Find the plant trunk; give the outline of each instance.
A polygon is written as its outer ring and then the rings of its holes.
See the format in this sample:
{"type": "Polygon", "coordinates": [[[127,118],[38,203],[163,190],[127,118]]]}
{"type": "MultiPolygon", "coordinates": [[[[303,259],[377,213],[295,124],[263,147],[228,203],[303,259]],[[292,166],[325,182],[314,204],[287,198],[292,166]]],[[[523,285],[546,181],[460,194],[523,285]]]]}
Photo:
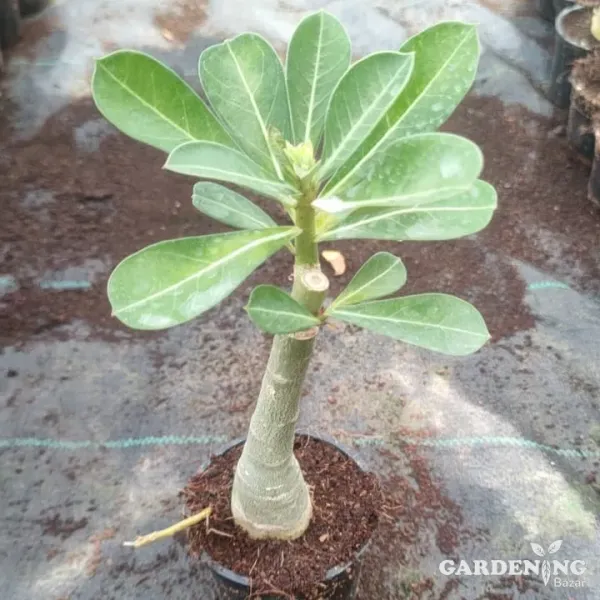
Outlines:
{"type": "MultiPolygon", "coordinates": [[[[293,335],[279,335],[275,337],[255,410],[250,423],[249,432],[234,477],[231,501],[232,514],[237,525],[243,528],[251,537],[290,540],[300,537],[308,526],[312,513],[310,493],[293,450],[301,392],[318,328],[293,335]]],[[[327,277],[320,271],[317,246],[314,241],[314,210],[311,205],[313,194],[307,193],[296,213],[296,224],[303,229],[296,241],[296,256],[292,296],[312,312],[318,314],[329,285],[327,277]]]]}
{"type": "Polygon", "coordinates": [[[314,344],[314,338],[300,341],[292,336],[277,336],[274,341],[256,408],[251,420],[248,436],[236,471],[232,495],[232,510],[236,523],[245,529],[253,538],[295,539],[304,533],[312,514],[310,495],[298,463],[293,453],[294,436],[299,412],[299,401],[301,389],[314,344]]]}

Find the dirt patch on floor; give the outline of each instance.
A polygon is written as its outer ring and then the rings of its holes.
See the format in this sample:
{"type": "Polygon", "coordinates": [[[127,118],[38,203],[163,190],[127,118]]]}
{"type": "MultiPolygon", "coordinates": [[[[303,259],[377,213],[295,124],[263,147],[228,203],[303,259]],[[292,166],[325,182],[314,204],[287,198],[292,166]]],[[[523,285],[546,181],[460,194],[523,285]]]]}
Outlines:
{"type": "MultiPolygon", "coordinates": [[[[430,561],[454,558],[466,548],[489,544],[489,530],[467,527],[460,505],[449,498],[443,485],[432,473],[430,461],[419,447],[411,444],[402,444],[398,447],[389,446],[376,450],[388,464],[388,468],[397,473],[382,478],[382,489],[385,500],[381,509],[380,524],[363,564],[357,600],[371,600],[375,598],[401,598],[408,600],[438,599],[455,598],[458,590],[464,590],[464,581],[459,575],[440,579],[429,576],[419,570],[420,563],[427,565],[424,570],[430,573],[430,561]]],[[[528,591],[539,592],[541,585],[534,577],[502,577],[486,585],[486,594],[480,598],[495,600],[521,597],[520,594],[528,591]]],[[[399,431],[399,436],[407,435],[423,439],[427,437],[428,432],[399,431]]]]}
{"type": "MultiPolygon", "coordinates": [[[[190,203],[194,179],[163,171],[164,154],[115,132],[100,139],[97,151],[78,143],[78,130],[101,118],[89,99],[71,106],[52,117],[32,141],[15,141],[10,132],[10,111],[5,106],[0,133],[0,172],[3,218],[0,233],[0,275],[15,276],[20,288],[1,297],[0,340],[6,344],[19,344],[34,335],[56,333],[56,328],[77,319],[87,322],[94,334],[113,337],[133,334],[111,317],[105,289],[108,274],[121,258],[153,242],[185,236],[220,232],[227,228],[197,213],[190,203]],[[102,261],[106,270],[96,276],[89,289],[60,290],[40,287],[42,275],[84,264],[88,261],[102,261]]],[[[562,137],[556,135],[557,122],[538,118],[523,109],[507,108],[495,99],[469,97],[444,129],[465,135],[482,146],[486,159],[485,178],[499,190],[499,208],[489,228],[474,237],[442,243],[390,243],[363,241],[328,244],[344,252],[349,270],[341,277],[332,277],[332,293],[338,293],[367,258],[383,248],[398,254],[407,264],[409,280],[405,293],[432,291],[453,293],[475,303],[484,315],[495,340],[534,325],[523,299],[525,288],[512,259],[528,262],[586,292],[597,292],[600,285],[599,257],[600,216],[585,197],[589,168],[571,151],[562,137]]],[[[239,288],[236,294],[247,295],[254,284],[266,282],[287,285],[291,266],[290,254],[282,251],[239,288]]],[[[258,202],[282,222],[283,213],[271,203],[258,202]]]]}
{"type": "Polygon", "coordinates": [[[70,518],[63,519],[57,514],[52,517],[49,517],[40,521],[40,525],[43,527],[42,534],[60,537],[63,540],[67,539],[74,533],[87,527],[88,523],[88,519],[84,518],[77,520],[70,518]]]}
{"type": "Polygon", "coordinates": [[[158,14],[154,20],[156,25],[165,39],[184,44],[198,27],[206,20],[208,0],[181,0],[171,4],[168,11],[158,14]]]}
{"type": "MultiPolygon", "coordinates": [[[[423,556],[414,556],[415,552],[441,552],[452,557],[466,533],[460,507],[446,496],[439,483],[433,477],[428,463],[415,446],[404,446],[401,453],[385,448],[377,450],[385,460],[399,463],[399,473],[406,471],[407,475],[393,475],[382,479],[382,487],[385,499],[379,526],[370,551],[365,558],[359,591],[359,600],[393,597],[414,599],[428,596],[434,586],[434,581],[417,571],[401,572],[401,566],[418,565],[423,556]],[[389,577],[371,576],[387,571],[396,574],[389,577]],[[428,548],[425,540],[429,540],[433,546],[428,548]],[[408,463],[409,470],[401,466],[408,463]]],[[[448,581],[448,586],[453,587],[457,582],[448,581]]]]}
{"type": "Polygon", "coordinates": [[[508,17],[520,16],[536,16],[536,11],[533,3],[525,2],[521,0],[479,0],[479,2],[495,13],[502,14],[508,17]]]}

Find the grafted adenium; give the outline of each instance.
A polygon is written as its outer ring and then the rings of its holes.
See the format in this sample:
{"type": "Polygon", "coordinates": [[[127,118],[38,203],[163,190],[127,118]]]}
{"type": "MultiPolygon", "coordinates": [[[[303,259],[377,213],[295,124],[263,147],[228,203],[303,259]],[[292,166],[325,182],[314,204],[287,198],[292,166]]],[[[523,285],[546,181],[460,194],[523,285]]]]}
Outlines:
{"type": "Polygon", "coordinates": [[[347,239],[370,239],[399,242],[455,239],[478,232],[489,223],[497,202],[493,187],[479,179],[484,161],[478,146],[460,136],[436,132],[469,90],[477,68],[479,48],[475,27],[457,22],[443,22],[406,41],[398,51],[377,52],[351,64],[351,44],[342,25],[327,12],[318,12],[303,19],[292,37],[284,66],[270,44],[257,34],[247,33],[206,49],[199,58],[199,75],[207,103],[174,72],[147,54],[129,50],[117,51],[97,61],[93,79],[93,96],[101,113],[125,134],[168,153],[165,169],[201,180],[193,187],[192,203],[201,212],[238,231],[159,242],[124,259],[109,277],[108,292],[114,315],[132,329],[157,330],[177,326],[203,314],[233,292],[266,259],[280,250],[292,251],[295,261],[291,293],[273,285],[260,285],[252,291],[245,309],[258,328],[275,336],[259,396],[234,481],[231,504],[235,521],[254,537],[293,539],[303,534],[311,518],[311,497],[292,450],[301,390],[318,331],[327,319],[338,319],[405,342],[447,354],[464,355],[477,351],[490,337],[477,309],[457,297],[437,293],[392,297],[405,284],[407,273],[401,260],[385,250],[373,255],[359,270],[342,293],[323,309],[329,283],[319,265],[319,242],[347,239]],[[260,195],[282,206],[289,221],[283,225],[226,183],[260,195]]]}

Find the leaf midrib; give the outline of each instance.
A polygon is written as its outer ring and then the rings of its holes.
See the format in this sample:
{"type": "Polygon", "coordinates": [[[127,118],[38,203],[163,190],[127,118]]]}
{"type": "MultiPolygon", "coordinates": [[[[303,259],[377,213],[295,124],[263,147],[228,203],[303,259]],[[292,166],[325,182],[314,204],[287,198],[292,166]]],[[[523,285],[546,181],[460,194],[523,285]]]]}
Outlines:
{"type": "Polygon", "coordinates": [[[242,173],[238,171],[230,171],[213,167],[202,166],[197,164],[192,164],[180,163],[176,165],[179,168],[184,168],[190,171],[193,169],[201,170],[206,172],[217,173],[230,174],[240,178],[246,179],[250,181],[262,182],[282,192],[289,190],[284,184],[267,179],[264,179],[254,176],[242,173]]]}
{"type": "Polygon", "coordinates": [[[324,15],[322,12],[320,15],[319,34],[317,46],[317,53],[315,62],[315,66],[309,106],[305,128],[304,143],[308,142],[310,139],[311,124],[314,107],[319,68],[321,57],[321,46],[324,27],[324,15]]]}
{"type": "Polygon", "coordinates": [[[270,144],[267,130],[261,114],[257,105],[253,94],[250,89],[240,65],[230,43],[226,43],[226,45],[235,65],[242,82],[244,88],[249,98],[258,122],[271,159],[277,175],[279,179],[283,180],[283,176],[278,161],[274,155],[270,144]]]}
{"type": "MultiPolygon", "coordinates": [[[[369,217],[344,226],[336,227],[325,231],[320,235],[318,239],[323,239],[328,235],[337,232],[354,229],[381,220],[387,220],[396,216],[404,214],[413,214],[421,212],[453,212],[482,211],[496,208],[496,203],[484,206],[478,207],[456,207],[432,208],[431,205],[422,205],[418,207],[405,208],[394,210],[394,208],[389,208],[390,212],[369,217]]],[[[386,207],[379,207],[383,210],[386,210],[386,207]]]]}
{"type": "MultiPolygon", "coordinates": [[[[215,205],[219,207],[224,208],[232,212],[250,220],[262,226],[262,228],[272,227],[278,225],[273,221],[262,221],[249,212],[245,212],[234,207],[230,204],[225,204],[216,200],[212,199],[207,196],[201,196],[201,194],[196,193],[192,196],[198,198],[198,204],[206,203],[215,205]]],[[[253,208],[260,210],[259,208],[253,205],[253,208]]]]}
{"type": "Polygon", "coordinates": [[[306,321],[312,323],[317,323],[321,322],[314,316],[308,314],[304,314],[300,312],[290,312],[283,310],[277,310],[261,307],[255,306],[253,307],[251,306],[247,309],[251,312],[258,312],[277,315],[281,316],[286,315],[284,316],[292,317],[297,320],[301,320],[306,321]]]}
{"type": "Polygon", "coordinates": [[[212,263],[207,267],[196,272],[192,275],[145,298],[137,301],[115,311],[113,315],[121,314],[128,312],[137,307],[151,302],[160,297],[168,294],[172,291],[188,283],[225,264],[239,255],[248,251],[267,242],[275,241],[283,237],[289,236],[290,230],[269,236],[260,238],[242,246],[236,250],[226,255],[220,259],[212,263]]]}
{"type": "Polygon", "coordinates": [[[466,186],[448,187],[443,187],[406,194],[393,195],[375,198],[368,200],[364,200],[344,202],[348,205],[348,209],[371,208],[394,208],[395,204],[390,204],[401,200],[425,198],[431,195],[446,194],[444,193],[453,192],[450,198],[454,195],[457,195],[470,189],[471,185],[466,186]]]}
{"type": "Polygon", "coordinates": [[[427,328],[435,328],[453,332],[462,333],[475,337],[481,337],[486,339],[490,336],[471,331],[442,325],[433,325],[429,323],[412,320],[400,319],[395,319],[388,317],[383,317],[370,315],[366,315],[362,313],[342,310],[341,311],[335,310],[337,311],[332,311],[331,316],[339,315],[354,316],[358,316],[362,318],[382,321],[421,326],[427,328]]]}
{"type": "Polygon", "coordinates": [[[335,306],[342,306],[352,304],[348,300],[362,291],[372,285],[396,267],[402,263],[396,258],[396,262],[365,284],[357,289],[355,292],[348,294],[345,298],[342,294],[339,298],[342,298],[338,301],[334,301],[331,306],[329,310],[335,310],[335,306]]]}

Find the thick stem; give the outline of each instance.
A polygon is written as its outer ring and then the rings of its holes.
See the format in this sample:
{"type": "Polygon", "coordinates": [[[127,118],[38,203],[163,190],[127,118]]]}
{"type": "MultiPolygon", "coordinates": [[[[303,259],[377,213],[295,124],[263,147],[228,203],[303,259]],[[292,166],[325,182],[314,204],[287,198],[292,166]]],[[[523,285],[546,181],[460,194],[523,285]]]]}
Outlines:
{"type": "MultiPolygon", "coordinates": [[[[298,418],[301,390],[315,342],[316,330],[292,335],[281,335],[275,337],[255,410],[251,420],[248,436],[235,473],[231,501],[232,513],[236,523],[255,538],[292,539],[300,537],[308,526],[312,513],[310,494],[296,458],[293,453],[294,437],[298,418]]],[[[303,202],[299,203],[296,213],[296,224],[304,230],[296,240],[296,258],[292,296],[312,312],[318,314],[328,288],[328,281],[318,265],[318,250],[314,240],[314,211],[310,194],[306,194],[303,202]]]]}
{"type": "Polygon", "coordinates": [[[316,316],[319,312],[329,286],[329,279],[323,274],[318,266],[304,265],[300,265],[296,264],[294,271],[294,283],[292,291],[292,297],[305,306],[316,316]]]}
{"type": "Polygon", "coordinates": [[[319,264],[318,248],[314,241],[315,235],[315,209],[309,204],[298,206],[296,212],[296,225],[302,229],[302,233],[297,237],[295,242],[296,248],[296,265],[309,265],[313,266],[319,264]]]}
{"type": "Polygon", "coordinates": [[[308,525],[312,512],[310,495],[298,463],[293,453],[294,434],[299,413],[299,402],[302,385],[314,344],[314,338],[307,340],[299,340],[292,336],[275,336],[257,404],[252,417],[247,439],[236,470],[232,492],[231,506],[235,521],[254,538],[294,539],[303,534],[308,525]]]}

